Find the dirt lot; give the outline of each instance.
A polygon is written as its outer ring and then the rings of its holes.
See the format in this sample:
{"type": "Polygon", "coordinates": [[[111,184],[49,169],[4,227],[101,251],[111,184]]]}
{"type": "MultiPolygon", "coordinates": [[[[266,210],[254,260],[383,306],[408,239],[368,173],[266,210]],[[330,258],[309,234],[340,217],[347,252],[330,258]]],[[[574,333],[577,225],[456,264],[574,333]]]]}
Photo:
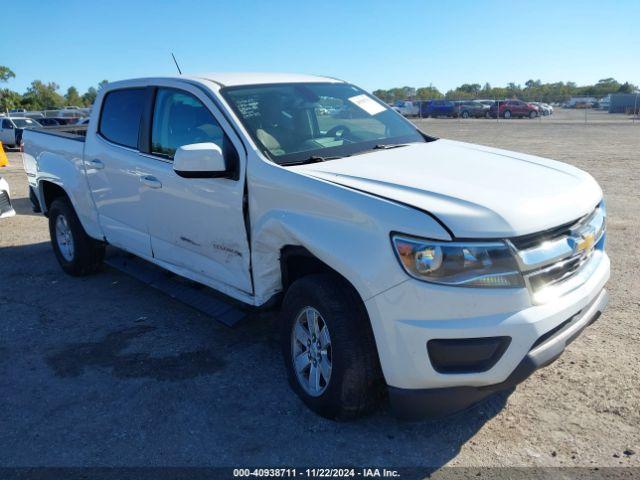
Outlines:
{"type": "Polygon", "coordinates": [[[309,412],[288,388],[276,340],[270,328],[270,315],[256,316],[232,330],[112,269],[81,279],[64,276],[56,263],[49,244],[46,218],[31,213],[19,154],[10,154],[10,166],[0,171],[10,184],[18,215],[0,223],[0,466],[161,466],[278,465],[495,466],[640,466],[640,256],[635,249],[640,235],[640,124],[632,125],[626,117],[596,116],[585,126],[583,112],[558,112],[554,117],[537,120],[418,120],[420,127],[437,136],[517,150],[565,161],[590,171],[605,190],[609,216],[608,250],[613,263],[609,309],[552,366],[540,371],[509,395],[503,395],[456,417],[436,422],[400,423],[390,416],[386,405],[372,417],[346,424],[324,420],[309,412]]]}

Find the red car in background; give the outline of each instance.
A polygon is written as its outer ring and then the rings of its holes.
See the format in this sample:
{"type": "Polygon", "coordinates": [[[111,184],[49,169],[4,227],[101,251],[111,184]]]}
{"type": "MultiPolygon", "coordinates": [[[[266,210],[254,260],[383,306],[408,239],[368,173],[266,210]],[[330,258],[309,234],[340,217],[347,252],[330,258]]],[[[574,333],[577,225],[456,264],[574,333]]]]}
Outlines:
{"type": "Polygon", "coordinates": [[[537,117],[539,113],[539,108],[531,103],[529,103],[519,100],[505,100],[503,101],[497,101],[492,104],[489,110],[489,114],[493,119],[498,115],[503,118],[509,119],[515,117],[522,118],[526,117],[531,118],[537,117]]]}

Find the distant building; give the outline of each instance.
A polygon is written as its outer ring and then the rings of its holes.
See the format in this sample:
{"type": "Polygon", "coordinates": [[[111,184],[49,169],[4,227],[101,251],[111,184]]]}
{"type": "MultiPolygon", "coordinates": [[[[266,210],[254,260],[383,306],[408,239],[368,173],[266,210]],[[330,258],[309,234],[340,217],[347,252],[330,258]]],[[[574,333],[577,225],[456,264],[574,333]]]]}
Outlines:
{"type": "Polygon", "coordinates": [[[609,113],[632,113],[636,108],[636,114],[640,107],[640,93],[616,93],[610,95],[609,113]]]}

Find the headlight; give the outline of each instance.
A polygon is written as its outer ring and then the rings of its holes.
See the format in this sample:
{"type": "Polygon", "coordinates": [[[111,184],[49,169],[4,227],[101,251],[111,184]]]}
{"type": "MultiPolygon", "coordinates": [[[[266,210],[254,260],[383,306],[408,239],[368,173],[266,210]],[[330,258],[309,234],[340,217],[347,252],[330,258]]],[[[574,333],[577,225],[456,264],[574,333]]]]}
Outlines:
{"type": "Polygon", "coordinates": [[[455,286],[474,287],[515,288],[524,287],[524,282],[515,259],[506,244],[502,242],[446,242],[426,240],[398,235],[394,235],[392,239],[393,245],[399,260],[406,272],[417,279],[433,283],[455,286]]]}

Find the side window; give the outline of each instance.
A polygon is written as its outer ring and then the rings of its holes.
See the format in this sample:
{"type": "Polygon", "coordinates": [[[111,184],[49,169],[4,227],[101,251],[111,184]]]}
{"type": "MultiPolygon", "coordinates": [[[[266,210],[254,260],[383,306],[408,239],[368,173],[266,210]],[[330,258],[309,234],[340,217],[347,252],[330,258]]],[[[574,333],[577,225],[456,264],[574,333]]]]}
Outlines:
{"type": "Polygon", "coordinates": [[[151,134],[151,150],[153,154],[173,159],[176,151],[181,146],[198,143],[210,142],[214,143],[220,147],[227,162],[236,154],[234,147],[208,108],[194,96],[187,92],[168,88],[159,88],[156,95],[151,134]]]}
{"type": "Polygon", "coordinates": [[[99,130],[100,134],[108,140],[114,143],[132,148],[137,148],[139,127],[145,98],[145,90],[140,88],[130,89],[115,90],[107,94],[104,99],[100,119],[99,130]]]}
{"type": "Polygon", "coordinates": [[[2,128],[5,129],[11,129],[12,127],[12,126],[9,120],[5,119],[2,122],[2,128]]]}

